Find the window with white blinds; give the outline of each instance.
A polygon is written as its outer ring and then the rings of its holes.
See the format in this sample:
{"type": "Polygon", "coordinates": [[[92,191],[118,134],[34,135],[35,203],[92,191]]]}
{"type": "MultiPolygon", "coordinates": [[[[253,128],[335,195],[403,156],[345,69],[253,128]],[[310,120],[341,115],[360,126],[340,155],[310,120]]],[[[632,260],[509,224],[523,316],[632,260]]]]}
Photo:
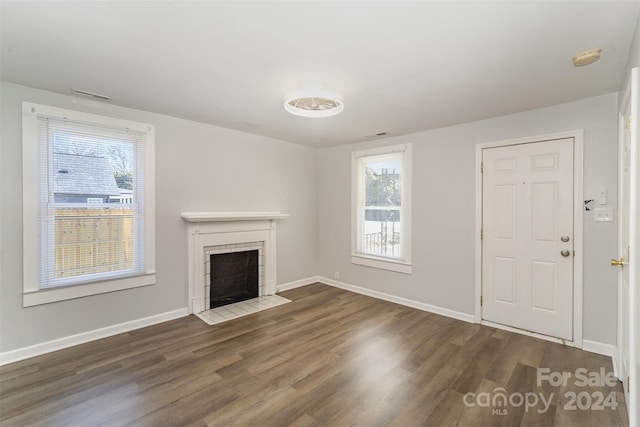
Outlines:
{"type": "MultiPolygon", "coordinates": [[[[154,265],[153,258],[154,250],[149,245],[153,240],[153,200],[149,195],[149,177],[153,177],[153,140],[154,136],[153,127],[145,124],[23,102],[23,153],[25,166],[35,166],[35,170],[25,170],[25,227],[34,227],[25,232],[25,240],[35,240],[35,245],[25,245],[25,295],[75,285],[89,285],[97,290],[101,288],[107,291],[149,284],[154,265]],[[37,274],[27,274],[27,270],[33,271],[36,266],[37,274]]],[[[78,292],[66,289],[64,295],[78,295],[78,292]]],[[[30,300],[43,300],[41,295],[30,300]]],[[[54,293],[47,293],[47,302],[54,293]]]]}
{"type": "Polygon", "coordinates": [[[401,145],[354,152],[352,170],[353,177],[352,240],[352,262],[355,263],[407,273],[411,272],[410,252],[411,248],[411,212],[410,208],[411,194],[411,145],[401,145]]]}

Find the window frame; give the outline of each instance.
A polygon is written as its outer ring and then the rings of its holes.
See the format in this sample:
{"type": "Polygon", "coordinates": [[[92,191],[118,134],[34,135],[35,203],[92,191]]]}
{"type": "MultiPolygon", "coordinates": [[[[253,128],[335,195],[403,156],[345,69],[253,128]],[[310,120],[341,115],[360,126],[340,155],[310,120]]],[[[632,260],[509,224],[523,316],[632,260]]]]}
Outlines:
{"type": "Polygon", "coordinates": [[[27,102],[22,102],[23,213],[23,306],[26,307],[155,284],[156,280],[155,265],[155,129],[152,125],[127,120],[27,102]],[[132,275],[109,278],[107,274],[94,280],[85,281],[81,280],[50,287],[39,287],[39,276],[44,259],[38,259],[41,246],[51,244],[49,236],[41,235],[40,216],[43,200],[49,198],[42,191],[40,182],[41,170],[41,149],[38,137],[38,115],[41,115],[108,128],[129,129],[146,133],[143,147],[144,179],[144,187],[142,194],[144,201],[144,217],[141,226],[145,229],[143,247],[145,252],[146,270],[132,275]]]}
{"type": "Polygon", "coordinates": [[[411,169],[412,163],[412,147],[410,143],[360,150],[352,152],[352,182],[351,197],[352,201],[351,218],[351,263],[366,266],[408,274],[412,274],[411,251],[412,247],[411,240],[411,215],[412,173],[411,169]],[[402,153],[401,196],[400,216],[401,220],[401,241],[400,257],[380,256],[363,252],[360,246],[362,242],[363,222],[360,216],[360,211],[364,206],[364,180],[361,165],[364,159],[370,157],[388,155],[402,153]]]}

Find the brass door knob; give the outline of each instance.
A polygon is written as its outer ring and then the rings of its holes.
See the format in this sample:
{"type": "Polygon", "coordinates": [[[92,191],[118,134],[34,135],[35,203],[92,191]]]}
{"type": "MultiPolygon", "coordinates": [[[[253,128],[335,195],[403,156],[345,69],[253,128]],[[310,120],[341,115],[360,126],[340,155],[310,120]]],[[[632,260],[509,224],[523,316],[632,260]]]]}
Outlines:
{"type": "Polygon", "coordinates": [[[619,266],[623,268],[627,263],[628,262],[625,262],[624,258],[621,257],[619,260],[613,259],[611,259],[611,266],[619,266]]]}

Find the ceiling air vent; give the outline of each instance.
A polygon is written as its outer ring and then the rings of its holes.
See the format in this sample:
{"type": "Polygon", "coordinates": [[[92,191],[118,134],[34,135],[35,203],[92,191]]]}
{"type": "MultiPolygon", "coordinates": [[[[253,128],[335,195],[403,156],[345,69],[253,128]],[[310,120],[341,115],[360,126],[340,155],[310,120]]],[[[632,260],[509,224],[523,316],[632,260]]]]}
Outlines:
{"type": "Polygon", "coordinates": [[[367,138],[376,138],[384,136],[388,135],[387,134],[387,132],[381,132],[373,134],[364,136],[367,138]]]}
{"type": "Polygon", "coordinates": [[[110,97],[94,93],[80,90],[72,89],[71,90],[72,94],[90,98],[96,100],[104,102],[110,102],[113,100],[110,97]]]}

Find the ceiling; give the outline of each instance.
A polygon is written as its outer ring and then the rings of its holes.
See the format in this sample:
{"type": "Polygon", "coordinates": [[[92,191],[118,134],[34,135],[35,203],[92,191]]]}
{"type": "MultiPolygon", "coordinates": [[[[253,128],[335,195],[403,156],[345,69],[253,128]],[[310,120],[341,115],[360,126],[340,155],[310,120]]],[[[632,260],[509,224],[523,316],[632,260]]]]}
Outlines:
{"type": "Polygon", "coordinates": [[[395,136],[508,114],[614,92],[620,88],[639,9],[640,1],[488,1],[358,2],[133,1],[42,1],[1,1],[1,80],[70,95],[71,88],[110,96],[113,104],[170,115],[316,147],[322,147],[368,140],[367,136],[382,132],[395,136]],[[284,112],[283,96],[316,81],[344,96],[345,111],[336,117],[320,119],[303,118],[284,112]],[[570,59],[581,50],[603,48],[601,60],[587,67],[574,68],[570,59]]]}

